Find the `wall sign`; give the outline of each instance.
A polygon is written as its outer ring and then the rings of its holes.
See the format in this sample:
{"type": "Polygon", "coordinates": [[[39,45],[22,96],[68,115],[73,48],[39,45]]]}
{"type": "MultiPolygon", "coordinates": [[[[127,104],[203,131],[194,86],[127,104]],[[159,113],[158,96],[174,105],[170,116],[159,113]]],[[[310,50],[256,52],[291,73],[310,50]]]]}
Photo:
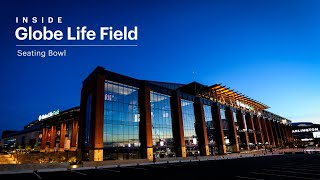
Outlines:
{"type": "Polygon", "coordinates": [[[318,128],[306,128],[302,129],[298,129],[292,130],[292,133],[308,132],[313,132],[318,131],[318,128]]]}
{"type": "Polygon", "coordinates": [[[58,115],[59,114],[59,110],[55,110],[57,111],[53,111],[46,114],[40,115],[39,114],[38,120],[40,121],[47,118],[51,117],[55,115],[58,115]]]}
{"type": "Polygon", "coordinates": [[[239,106],[249,110],[253,110],[255,109],[251,106],[247,104],[241,102],[237,100],[236,102],[237,106],[239,106]]]}

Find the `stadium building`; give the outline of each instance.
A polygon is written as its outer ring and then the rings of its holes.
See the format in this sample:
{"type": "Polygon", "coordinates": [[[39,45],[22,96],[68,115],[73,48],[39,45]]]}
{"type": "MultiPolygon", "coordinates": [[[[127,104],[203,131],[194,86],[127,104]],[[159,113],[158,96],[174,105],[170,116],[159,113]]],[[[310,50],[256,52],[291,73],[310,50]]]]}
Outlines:
{"type": "Polygon", "coordinates": [[[97,67],[83,82],[80,108],[78,148],[82,155],[83,160],[90,160],[99,161],[111,159],[127,159],[146,158],[151,160],[155,157],[182,157],[198,155],[206,156],[210,155],[231,153],[259,149],[269,147],[281,147],[293,141],[292,134],[290,127],[291,121],[285,118],[267,111],[268,106],[219,84],[209,86],[194,82],[183,84],[140,80],[108,71],[101,67],[97,67]]]}

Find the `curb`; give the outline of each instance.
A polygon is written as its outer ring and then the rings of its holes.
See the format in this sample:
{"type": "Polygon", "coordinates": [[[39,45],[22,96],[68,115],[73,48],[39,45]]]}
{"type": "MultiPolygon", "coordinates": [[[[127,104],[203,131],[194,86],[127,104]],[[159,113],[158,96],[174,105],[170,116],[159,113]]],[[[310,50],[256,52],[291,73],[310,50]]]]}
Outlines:
{"type": "Polygon", "coordinates": [[[194,162],[207,161],[216,161],[232,159],[250,158],[255,157],[264,157],[268,156],[285,155],[283,154],[256,154],[250,155],[246,154],[246,155],[233,156],[227,157],[217,157],[193,159],[187,159],[173,160],[171,161],[167,160],[155,162],[136,163],[124,164],[117,164],[113,165],[95,166],[81,167],[73,168],[55,168],[51,169],[45,168],[47,169],[27,170],[7,171],[0,171],[0,174],[20,174],[38,172],[51,172],[62,171],[75,170],[73,171],[82,170],[87,170],[96,169],[107,168],[126,167],[132,166],[151,165],[161,164],[174,163],[194,162]]]}
{"type": "Polygon", "coordinates": [[[31,170],[22,170],[20,171],[0,171],[1,176],[2,175],[7,174],[19,174],[32,173],[35,171],[31,170]]]}
{"type": "Polygon", "coordinates": [[[66,171],[69,169],[67,168],[54,168],[52,169],[39,169],[35,172],[40,172],[38,173],[45,172],[49,172],[62,171],[66,171]]]}

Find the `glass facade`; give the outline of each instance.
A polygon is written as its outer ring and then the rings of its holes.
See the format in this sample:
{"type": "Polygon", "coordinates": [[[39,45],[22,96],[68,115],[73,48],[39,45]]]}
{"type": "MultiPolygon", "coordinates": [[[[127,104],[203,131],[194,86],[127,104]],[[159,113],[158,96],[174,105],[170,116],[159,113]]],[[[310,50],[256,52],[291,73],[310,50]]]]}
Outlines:
{"type": "Polygon", "coordinates": [[[181,99],[181,103],[182,115],[184,130],[184,136],[186,147],[187,152],[187,156],[190,156],[199,153],[198,150],[198,141],[195,129],[195,119],[193,103],[192,101],[181,99]]]}
{"type": "Polygon", "coordinates": [[[66,129],[65,142],[67,142],[65,147],[63,148],[67,149],[70,149],[71,142],[72,136],[72,122],[68,122],[66,125],[66,129]]]}
{"type": "Polygon", "coordinates": [[[151,91],[150,94],[151,113],[152,129],[152,139],[154,154],[155,154],[157,158],[168,157],[175,157],[175,153],[173,151],[173,146],[174,148],[173,141],[172,120],[171,116],[170,97],[170,96],[151,91]]]}
{"type": "Polygon", "coordinates": [[[247,125],[245,113],[246,112],[242,112],[243,121],[244,125],[244,128],[247,132],[247,125]]]}
{"type": "Polygon", "coordinates": [[[138,149],[140,147],[139,134],[139,122],[140,120],[138,104],[138,88],[110,81],[105,81],[104,109],[104,124],[103,141],[105,150],[104,151],[104,159],[133,159],[140,158],[140,155],[138,149]]]}
{"type": "Polygon", "coordinates": [[[66,134],[69,140],[71,141],[72,137],[72,122],[68,123],[67,122],[66,130],[66,134]]]}
{"type": "Polygon", "coordinates": [[[224,142],[226,146],[227,150],[227,152],[232,152],[232,147],[230,143],[229,125],[228,118],[227,120],[226,114],[225,107],[221,105],[220,108],[220,115],[222,123],[224,134],[224,142]]]}
{"type": "Polygon", "coordinates": [[[239,131],[240,127],[236,112],[236,110],[232,110],[232,112],[236,128],[236,131],[237,135],[236,135],[238,140],[238,144],[241,145],[242,145],[241,139],[240,136],[240,132],[239,131]]]}
{"type": "Polygon", "coordinates": [[[245,116],[245,120],[247,128],[248,135],[249,147],[251,149],[255,149],[254,131],[254,127],[252,127],[252,122],[251,124],[252,118],[251,116],[250,118],[250,114],[245,113],[248,114],[243,116],[245,116]]]}
{"type": "Polygon", "coordinates": [[[216,146],[215,134],[216,132],[214,125],[213,119],[212,116],[211,106],[205,105],[203,105],[205,121],[206,123],[206,127],[208,139],[209,151],[210,155],[213,155],[217,153],[216,150],[217,149],[216,146]]]}
{"type": "MultiPolygon", "coordinates": [[[[198,155],[200,149],[203,154],[208,154],[208,149],[210,155],[233,152],[241,150],[249,150],[250,143],[260,144],[256,140],[262,141],[259,133],[253,134],[255,128],[261,131],[258,126],[251,127],[252,121],[248,121],[245,115],[249,113],[256,115],[255,110],[260,110],[267,107],[249,99],[243,100],[242,94],[238,94],[220,85],[207,86],[194,82],[187,84],[179,84],[151,81],[141,80],[106,71],[100,66],[84,82],[82,92],[90,92],[99,94],[82,94],[81,106],[80,121],[79,125],[84,131],[79,138],[86,137],[81,141],[81,152],[90,154],[90,160],[96,158],[98,148],[103,148],[99,155],[103,152],[103,160],[137,159],[142,157],[150,160],[154,157],[161,158],[180,156],[189,156],[198,155]],[[95,107],[96,100],[100,100],[101,107],[95,107]],[[104,91],[96,92],[97,88],[104,86],[104,91]],[[100,132],[102,136],[89,136],[100,132]],[[91,127],[95,124],[101,124],[101,127],[91,127]],[[98,113],[96,117],[93,113],[98,113]]],[[[67,128],[66,137],[76,139],[69,130],[73,130],[70,123],[67,128]]]]}
{"type": "Polygon", "coordinates": [[[86,119],[85,123],[86,121],[85,132],[85,142],[84,140],[85,147],[89,147],[90,143],[90,128],[92,109],[92,94],[89,94],[86,105],[86,119]]]}

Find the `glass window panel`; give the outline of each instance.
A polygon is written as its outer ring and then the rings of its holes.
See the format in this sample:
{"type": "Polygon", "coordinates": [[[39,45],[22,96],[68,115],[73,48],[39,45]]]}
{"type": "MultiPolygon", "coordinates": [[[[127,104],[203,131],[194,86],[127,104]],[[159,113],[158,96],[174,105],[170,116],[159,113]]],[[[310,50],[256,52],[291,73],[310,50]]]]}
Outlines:
{"type": "Polygon", "coordinates": [[[204,114],[206,125],[208,140],[208,144],[210,145],[214,145],[215,141],[215,130],[212,116],[211,107],[212,106],[204,105],[203,104],[204,114]]]}
{"type": "Polygon", "coordinates": [[[181,98],[181,102],[182,116],[184,128],[186,145],[197,145],[197,137],[195,129],[195,120],[193,103],[194,102],[182,99],[181,98]]]}
{"type": "Polygon", "coordinates": [[[237,123],[238,122],[236,114],[236,112],[233,112],[233,114],[234,122],[237,123]]]}
{"type": "Polygon", "coordinates": [[[227,117],[226,119],[225,111],[222,107],[220,110],[220,114],[223,127],[224,130],[229,130],[229,125],[227,117]]]}
{"type": "Polygon", "coordinates": [[[163,94],[151,91],[150,94],[150,98],[151,112],[152,116],[151,117],[152,123],[153,145],[153,146],[161,148],[162,147],[167,147],[171,146],[172,149],[173,147],[173,143],[169,144],[166,142],[173,142],[172,129],[172,125],[171,114],[169,117],[168,111],[171,111],[170,104],[170,96],[163,94]]]}
{"type": "Polygon", "coordinates": [[[103,138],[105,148],[106,147],[133,147],[135,141],[135,147],[140,147],[139,136],[139,121],[140,119],[138,105],[138,88],[106,80],[105,83],[105,90],[104,107],[105,111],[104,122],[105,126],[106,126],[103,138]],[[133,146],[129,146],[130,142],[133,146]]]}

